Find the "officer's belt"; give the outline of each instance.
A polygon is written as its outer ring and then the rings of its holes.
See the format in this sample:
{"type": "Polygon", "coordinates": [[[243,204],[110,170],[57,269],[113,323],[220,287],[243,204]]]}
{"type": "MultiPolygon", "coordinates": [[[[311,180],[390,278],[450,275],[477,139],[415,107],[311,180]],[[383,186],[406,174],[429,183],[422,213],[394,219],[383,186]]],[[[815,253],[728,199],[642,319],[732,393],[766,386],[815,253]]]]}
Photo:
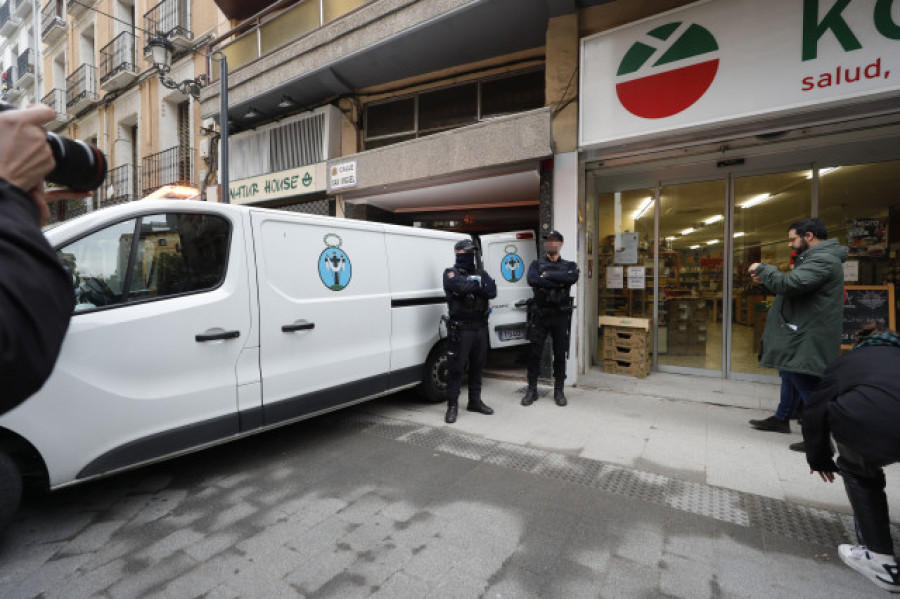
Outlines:
{"type": "Polygon", "coordinates": [[[448,329],[461,330],[474,330],[487,326],[487,320],[466,321],[460,320],[450,320],[448,324],[448,329]]]}

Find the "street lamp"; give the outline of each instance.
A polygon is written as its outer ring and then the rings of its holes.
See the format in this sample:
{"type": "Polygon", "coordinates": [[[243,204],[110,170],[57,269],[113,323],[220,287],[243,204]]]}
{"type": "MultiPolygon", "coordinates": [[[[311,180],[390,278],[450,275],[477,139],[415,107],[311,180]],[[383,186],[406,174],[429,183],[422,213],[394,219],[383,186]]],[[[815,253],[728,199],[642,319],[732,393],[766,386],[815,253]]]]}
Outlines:
{"type": "Polygon", "coordinates": [[[199,98],[201,87],[206,84],[206,75],[200,75],[193,79],[186,79],[180,82],[176,82],[167,75],[171,69],[171,63],[174,46],[165,36],[157,34],[149,37],[147,41],[147,46],[153,63],[159,74],[160,82],[167,88],[177,90],[196,99],[199,98]]]}
{"type": "MultiPolygon", "coordinates": [[[[149,36],[147,43],[152,62],[159,74],[160,81],[166,88],[175,89],[198,100],[201,87],[209,82],[206,75],[200,75],[193,79],[186,79],[179,83],[166,75],[171,69],[172,54],[174,46],[166,37],[160,34],[149,36]]],[[[228,102],[228,75],[227,58],[220,50],[208,55],[210,59],[220,63],[220,147],[221,153],[220,176],[221,195],[219,199],[221,203],[230,203],[229,187],[228,146],[229,139],[228,102]]]]}

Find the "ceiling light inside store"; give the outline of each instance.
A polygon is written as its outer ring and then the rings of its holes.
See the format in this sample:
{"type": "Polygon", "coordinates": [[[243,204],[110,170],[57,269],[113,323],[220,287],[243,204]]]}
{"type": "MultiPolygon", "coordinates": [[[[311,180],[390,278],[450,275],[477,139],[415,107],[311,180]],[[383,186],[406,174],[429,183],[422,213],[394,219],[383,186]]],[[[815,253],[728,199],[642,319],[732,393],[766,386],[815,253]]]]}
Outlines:
{"type": "Polygon", "coordinates": [[[710,225],[714,223],[718,222],[724,219],[724,215],[716,215],[702,222],[707,225],[710,225]]]}
{"type": "Polygon", "coordinates": [[[693,250],[698,249],[702,246],[698,245],[691,245],[689,249],[693,250]]]}
{"type": "Polygon", "coordinates": [[[744,209],[755,206],[761,203],[766,201],[772,197],[771,194],[766,193],[755,196],[749,200],[739,205],[740,208],[744,209]]]}
{"type": "MultiPolygon", "coordinates": [[[[824,168],[819,168],[819,176],[821,177],[827,174],[835,171],[840,169],[842,167],[828,167],[824,168]]],[[[810,171],[806,178],[811,180],[813,177],[813,171],[810,171]]]]}
{"type": "Polygon", "coordinates": [[[734,238],[742,237],[746,234],[743,232],[738,232],[734,233],[734,238]]]}
{"type": "Polygon", "coordinates": [[[714,245],[719,243],[719,240],[715,239],[706,242],[706,245],[714,245]]]}
{"type": "Polygon", "coordinates": [[[680,234],[684,236],[694,232],[696,230],[692,228],[688,228],[688,229],[683,230],[680,234]]]}
{"type": "Polygon", "coordinates": [[[664,239],[667,241],[673,241],[677,239],[675,236],[671,236],[664,239]]]}
{"type": "Polygon", "coordinates": [[[634,213],[633,220],[637,220],[643,216],[651,206],[653,201],[653,197],[646,197],[642,202],[638,208],[634,213]]]}

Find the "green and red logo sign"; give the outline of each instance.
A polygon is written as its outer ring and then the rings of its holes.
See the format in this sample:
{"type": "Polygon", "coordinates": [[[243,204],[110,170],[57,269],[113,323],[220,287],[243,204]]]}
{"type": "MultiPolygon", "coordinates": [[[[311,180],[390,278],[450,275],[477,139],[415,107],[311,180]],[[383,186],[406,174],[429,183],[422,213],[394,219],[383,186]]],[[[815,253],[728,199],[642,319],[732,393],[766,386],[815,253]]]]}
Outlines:
{"type": "Polygon", "coordinates": [[[718,71],[719,60],[716,55],[719,49],[717,42],[708,30],[696,24],[690,24],[681,34],[670,40],[681,27],[682,22],[672,22],[654,29],[646,34],[663,42],[659,48],[640,42],[634,43],[625,54],[615,75],[620,78],[647,70],[647,75],[616,83],[616,90],[619,100],[625,109],[639,117],[650,119],[665,118],[680,113],[698,101],[710,87],[718,71]]]}

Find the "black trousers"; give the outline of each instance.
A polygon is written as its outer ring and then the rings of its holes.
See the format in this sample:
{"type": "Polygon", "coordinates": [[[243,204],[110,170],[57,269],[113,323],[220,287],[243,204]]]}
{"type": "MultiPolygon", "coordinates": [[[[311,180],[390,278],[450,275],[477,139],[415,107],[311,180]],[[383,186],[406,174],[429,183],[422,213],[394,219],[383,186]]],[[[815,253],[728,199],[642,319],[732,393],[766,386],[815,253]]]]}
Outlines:
{"type": "Polygon", "coordinates": [[[862,454],[852,448],[837,442],[839,456],[836,462],[841,471],[843,481],[855,518],[857,535],[859,543],[875,553],[893,555],[893,543],[891,535],[887,498],[884,491],[886,483],[883,467],[892,463],[878,460],[862,454]]]}
{"type": "Polygon", "coordinates": [[[468,362],[468,386],[470,403],[481,399],[482,379],[482,371],[486,359],[489,342],[487,325],[483,324],[475,328],[466,328],[458,329],[450,328],[447,346],[447,391],[448,405],[455,405],[458,400],[463,374],[468,362]]]}
{"type": "Polygon", "coordinates": [[[528,361],[527,375],[530,380],[536,379],[540,373],[540,363],[547,334],[551,335],[553,352],[553,375],[556,380],[564,380],[566,376],[566,353],[568,349],[568,332],[570,313],[566,312],[551,312],[535,318],[530,331],[530,351],[528,361]]]}

